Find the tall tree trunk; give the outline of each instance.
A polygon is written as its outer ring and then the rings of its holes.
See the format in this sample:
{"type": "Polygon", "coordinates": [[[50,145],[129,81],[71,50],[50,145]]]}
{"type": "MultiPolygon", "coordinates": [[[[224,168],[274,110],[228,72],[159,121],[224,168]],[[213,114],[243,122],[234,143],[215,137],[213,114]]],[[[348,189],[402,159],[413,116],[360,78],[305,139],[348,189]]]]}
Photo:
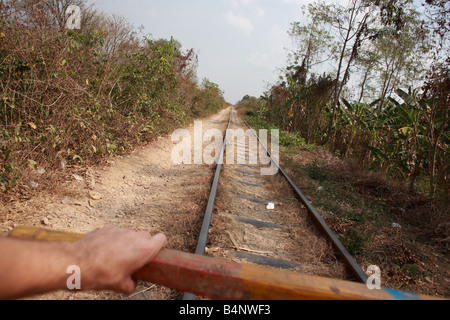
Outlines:
{"type": "MultiPolygon", "coordinates": [[[[345,77],[341,82],[341,73],[343,66],[347,46],[352,37],[356,35],[351,36],[351,32],[353,29],[354,19],[356,15],[356,8],[358,1],[355,0],[353,3],[353,8],[351,9],[351,13],[349,21],[346,35],[340,55],[337,74],[334,93],[333,103],[328,132],[327,143],[328,141],[332,147],[334,144],[334,137],[335,139],[334,127],[336,116],[337,109],[342,91],[345,84],[345,77]]],[[[346,76],[354,53],[353,50],[352,55],[349,59],[349,63],[346,70],[344,77],[346,76]]]]}
{"type": "Polygon", "coordinates": [[[329,124],[327,142],[329,142],[332,146],[334,143],[334,139],[332,139],[335,120],[337,108],[339,102],[340,94],[339,95],[340,89],[340,76],[344,59],[346,47],[348,40],[347,41],[350,31],[350,27],[349,29],[346,40],[344,43],[340,56],[338,68],[336,80],[334,92],[333,103],[329,124]]]}
{"type": "Polygon", "coordinates": [[[363,99],[366,85],[368,78],[369,74],[371,71],[372,67],[370,66],[369,66],[366,71],[364,75],[364,77],[361,86],[361,90],[359,98],[358,103],[361,103],[363,99]]]}

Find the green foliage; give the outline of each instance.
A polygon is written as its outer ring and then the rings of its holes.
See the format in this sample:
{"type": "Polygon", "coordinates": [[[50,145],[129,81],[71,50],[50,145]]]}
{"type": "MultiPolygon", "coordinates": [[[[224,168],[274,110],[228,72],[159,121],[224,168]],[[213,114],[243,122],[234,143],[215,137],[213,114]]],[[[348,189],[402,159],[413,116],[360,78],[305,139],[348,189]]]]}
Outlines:
{"type": "Polygon", "coordinates": [[[288,147],[302,147],[306,145],[306,140],[301,137],[300,133],[294,134],[283,131],[281,132],[280,133],[280,145],[288,147]]]}
{"type": "Polygon", "coordinates": [[[363,212],[353,211],[349,213],[349,219],[355,222],[363,222],[367,220],[367,218],[366,216],[363,212]]]}
{"type": "MultiPolygon", "coordinates": [[[[59,29],[53,22],[42,19],[39,28],[34,28],[24,20],[18,19],[15,15],[32,18],[35,12],[26,7],[17,7],[15,11],[2,6],[5,19],[1,25],[0,50],[0,186],[2,191],[13,188],[30,167],[30,163],[48,168],[59,168],[63,159],[67,164],[86,165],[100,163],[113,156],[126,153],[135,146],[149,141],[162,134],[170,132],[193,118],[210,114],[227,106],[219,86],[209,81],[200,86],[192,76],[196,63],[193,50],[184,53],[179,50],[180,45],[172,38],[155,40],[147,38],[140,40],[124,25],[116,24],[92,11],[92,22],[80,31],[59,29]],[[104,31],[96,31],[99,25],[104,31]]],[[[44,12],[51,16],[54,12],[44,12]]]]}
{"type": "Polygon", "coordinates": [[[326,108],[330,100],[333,86],[333,82],[330,77],[326,75],[318,76],[314,74],[307,80],[307,70],[302,66],[296,65],[288,66],[285,76],[281,77],[281,83],[272,87],[269,92],[266,92],[264,98],[265,103],[263,116],[270,120],[282,129],[289,132],[299,132],[307,143],[316,143],[320,144],[322,141],[321,135],[327,124],[326,117],[327,117],[326,108]]]}
{"type": "Polygon", "coordinates": [[[317,146],[312,144],[307,144],[305,140],[300,133],[295,134],[291,133],[281,130],[276,126],[257,116],[247,116],[247,119],[254,129],[260,130],[258,129],[264,129],[269,131],[274,130],[279,130],[279,142],[280,146],[297,148],[307,150],[312,150],[317,148],[317,146]]]}
{"type": "Polygon", "coordinates": [[[342,243],[347,250],[348,250],[351,255],[361,255],[364,251],[364,249],[369,239],[356,229],[349,229],[346,234],[342,237],[341,238],[342,243]]]}
{"type": "Polygon", "coordinates": [[[308,175],[311,179],[316,180],[321,182],[326,181],[331,179],[332,175],[328,168],[325,164],[320,165],[316,159],[314,162],[306,167],[306,171],[308,175]]]}
{"type": "Polygon", "coordinates": [[[15,162],[11,157],[11,150],[9,149],[4,152],[3,159],[3,165],[0,170],[0,191],[6,191],[11,188],[15,186],[15,184],[19,177],[19,169],[15,162]]]}
{"type": "Polygon", "coordinates": [[[274,130],[280,130],[279,132],[280,145],[286,147],[291,147],[301,149],[305,149],[310,150],[318,148],[316,145],[306,143],[306,141],[299,132],[295,133],[288,132],[280,129],[280,127],[267,121],[265,116],[266,110],[266,105],[263,98],[259,99],[247,95],[238,104],[238,108],[242,111],[246,113],[247,119],[252,125],[256,129],[264,129],[269,131],[274,130]]]}
{"type": "Polygon", "coordinates": [[[448,157],[449,140],[448,135],[448,115],[444,114],[449,110],[444,108],[439,109],[432,98],[420,101],[416,92],[397,89],[396,92],[401,101],[390,98],[387,107],[381,110],[372,108],[379,101],[376,101],[370,105],[359,103],[352,104],[344,100],[340,108],[340,121],[337,126],[339,131],[338,137],[341,139],[345,138],[343,147],[347,153],[350,148],[355,148],[354,142],[363,143],[373,168],[384,169],[387,173],[408,179],[412,188],[417,178],[422,175],[430,175],[430,194],[438,186],[443,190],[449,188],[445,179],[434,179],[437,171],[439,171],[448,177],[446,170],[447,165],[438,160],[448,157]],[[442,148],[435,148],[438,144],[442,148]]]}

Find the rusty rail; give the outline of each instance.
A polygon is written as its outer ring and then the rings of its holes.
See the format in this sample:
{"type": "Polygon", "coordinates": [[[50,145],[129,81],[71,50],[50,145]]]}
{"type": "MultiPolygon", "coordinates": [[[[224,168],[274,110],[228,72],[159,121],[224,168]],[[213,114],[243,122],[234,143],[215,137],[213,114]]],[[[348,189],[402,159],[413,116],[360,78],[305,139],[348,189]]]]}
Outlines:
{"type": "MultiPolygon", "coordinates": [[[[370,290],[363,284],[331,279],[245,264],[240,264],[235,262],[165,249],[150,263],[135,274],[134,279],[165,286],[184,292],[191,292],[203,297],[219,300],[432,300],[436,298],[390,289],[370,290]]],[[[10,238],[22,239],[26,241],[61,242],[75,242],[81,240],[85,235],[64,232],[52,231],[31,227],[17,227],[9,233],[10,238]]]]}

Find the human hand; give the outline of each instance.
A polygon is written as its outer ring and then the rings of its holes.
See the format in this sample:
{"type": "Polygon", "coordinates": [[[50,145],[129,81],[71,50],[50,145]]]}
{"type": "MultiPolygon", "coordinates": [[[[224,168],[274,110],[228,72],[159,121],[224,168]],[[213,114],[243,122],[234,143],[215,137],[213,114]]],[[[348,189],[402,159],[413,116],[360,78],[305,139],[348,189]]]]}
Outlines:
{"type": "Polygon", "coordinates": [[[126,294],[131,294],[136,290],[137,283],[132,277],[136,272],[152,261],[167,244],[167,239],[165,235],[161,234],[152,237],[150,234],[143,232],[135,232],[121,229],[110,226],[87,235],[84,239],[74,243],[80,262],[82,290],[110,290],[126,294]]]}

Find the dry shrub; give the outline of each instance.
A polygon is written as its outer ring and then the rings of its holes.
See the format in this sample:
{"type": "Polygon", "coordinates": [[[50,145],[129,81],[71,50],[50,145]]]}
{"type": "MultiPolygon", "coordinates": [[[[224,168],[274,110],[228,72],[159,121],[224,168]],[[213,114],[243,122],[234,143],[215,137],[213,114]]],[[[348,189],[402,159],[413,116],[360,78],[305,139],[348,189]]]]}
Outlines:
{"type": "Polygon", "coordinates": [[[134,147],[147,142],[162,134],[167,133],[197,116],[203,116],[227,106],[218,88],[197,86],[195,75],[197,58],[193,49],[183,53],[175,40],[139,38],[133,27],[120,17],[109,17],[88,6],[84,0],[56,0],[50,1],[12,0],[1,3],[0,44],[0,191],[19,191],[18,186],[29,183],[33,172],[41,167],[49,172],[60,168],[62,162],[75,166],[86,166],[100,163],[113,156],[126,153],[134,147]],[[80,5],[83,13],[82,30],[68,30],[64,28],[66,19],[65,9],[71,4],[80,5]]]}
{"type": "Polygon", "coordinates": [[[328,167],[333,173],[334,179],[338,182],[347,183],[358,190],[359,192],[376,197],[386,196],[390,194],[390,184],[393,183],[389,181],[387,176],[382,172],[373,171],[369,172],[362,170],[360,165],[350,160],[346,159],[347,160],[336,160],[328,167]]]}
{"type": "Polygon", "coordinates": [[[390,179],[384,172],[367,172],[361,169],[358,164],[349,160],[343,161],[335,161],[330,167],[334,174],[334,178],[337,182],[341,182],[351,186],[361,194],[376,199],[385,199],[385,212],[392,218],[396,219],[400,224],[413,228],[415,235],[424,242],[429,242],[444,248],[448,248],[450,241],[450,214],[448,208],[448,203],[443,199],[430,199],[429,197],[411,191],[404,181],[390,179]]]}

